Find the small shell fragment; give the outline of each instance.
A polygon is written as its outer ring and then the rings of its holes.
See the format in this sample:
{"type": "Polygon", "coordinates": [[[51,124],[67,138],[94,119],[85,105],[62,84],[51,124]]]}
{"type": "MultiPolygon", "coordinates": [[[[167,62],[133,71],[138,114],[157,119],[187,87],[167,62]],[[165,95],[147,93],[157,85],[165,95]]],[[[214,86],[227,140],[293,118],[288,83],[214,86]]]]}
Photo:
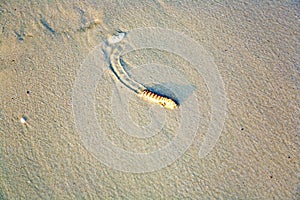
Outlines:
{"type": "Polygon", "coordinates": [[[24,124],[27,122],[27,118],[24,116],[23,115],[20,119],[20,121],[23,125],[24,124]]]}
{"type": "Polygon", "coordinates": [[[108,37],[108,42],[111,44],[120,43],[118,42],[122,41],[126,34],[127,33],[121,32],[118,33],[114,35],[109,38],[108,37]]]}

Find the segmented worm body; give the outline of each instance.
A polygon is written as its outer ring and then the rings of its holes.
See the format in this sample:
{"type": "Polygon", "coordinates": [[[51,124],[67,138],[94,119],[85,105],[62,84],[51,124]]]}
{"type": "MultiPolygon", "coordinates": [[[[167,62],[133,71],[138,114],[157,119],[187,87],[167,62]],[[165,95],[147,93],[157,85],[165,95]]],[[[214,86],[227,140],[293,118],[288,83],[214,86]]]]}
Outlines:
{"type": "Polygon", "coordinates": [[[115,43],[120,43],[124,36],[125,38],[125,33],[120,33],[119,35],[115,35],[110,41],[117,41],[109,44],[114,44],[115,46],[109,58],[110,60],[110,66],[112,70],[119,80],[127,87],[132,90],[139,96],[143,99],[151,103],[153,103],[161,106],[165,108],[170,110],[178,108],[179,105],[173,100],[165,96],[160,95],[147,89],[146,87],[132,79],[129,76],[122,65],[120,58],[122,52],[124,48],[123,44],[117,45],[115,45],[115,43]]]}
{"type": "Polygon", "coordinates": [[[140,97],[149,102],[154,103],[160,105],[165,108],[170,110],[178,108],[178,104],[176,102],[169,98],[164,96],[162,96],[148,90],[145,90],[140,93],[139,94],[140,97]]]}

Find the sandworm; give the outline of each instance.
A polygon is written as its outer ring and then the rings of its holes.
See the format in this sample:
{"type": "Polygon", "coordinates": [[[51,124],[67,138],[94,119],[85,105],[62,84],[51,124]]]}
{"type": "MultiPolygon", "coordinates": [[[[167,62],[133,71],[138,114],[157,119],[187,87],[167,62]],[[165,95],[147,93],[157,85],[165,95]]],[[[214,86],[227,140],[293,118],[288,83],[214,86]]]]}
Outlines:
{"type": "MultiPolygon", "coordinates": [[[[115,46],[109,58],[110,62],[110,66],[112,70],[118,79],[127,87],[133,91],[140,97],[146,101],[152,103],[159,105],[165,108],[170,110],[175,109],[179,107],[179,106],[180,105],[170,98],[166,96],[160,95],[147,89],[146,87],[132,79],[129,76],[125,70],[121,62],[120,57],[121,54],[124,48],[125,47],[121,44],[115,46]]],[[[110,37],[111,44],[113,44],[121,42],[125,36],[125,33],[119,33],[119,35],[116,35],[111,38],[110,37]]]]}
{"type": "Polygon", "coordinates": [[[146,89],[146,90],[141,91],[138,95],[143,99],[151,103],[157,104],[165,108],[170,110],[178,108],[178,104],[173,100],[165,96],[163,96],[153,92],[146,89]]]}

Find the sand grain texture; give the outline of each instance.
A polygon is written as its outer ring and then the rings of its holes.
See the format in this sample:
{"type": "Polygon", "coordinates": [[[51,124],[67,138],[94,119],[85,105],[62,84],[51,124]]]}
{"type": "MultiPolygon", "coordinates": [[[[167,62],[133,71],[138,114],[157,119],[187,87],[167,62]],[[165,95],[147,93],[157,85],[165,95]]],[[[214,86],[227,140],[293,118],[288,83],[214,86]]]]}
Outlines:
{"type": "MultiPolygon", "coordinates": [[[[205,199],[299,199],[300,192],[299,177],[299,29],[299,3],[292,1],[281,3],[270,2],[260,3],[185,3],[155,3],[151,1],[130,3],[60,2],[45,1],[35,2],[14,2],[0,2],[0,126],[1,148],[0,199],[167,199],[199,198],[205,199]],[[161,170],[143,174],[124,173],[110,168],[103,164],[84,148],[75,126],[72,107],[72,91],[77,71],[89,52],[103,41],[106,36],[119,29],[126,31],[135,28],[152,26],[173,29],[188,35],[207,49],[211,53],[224,81],[228,108],[227,116],[221,137],[212,152],[203,159],[199,159],[195,145],[191,146],[188,151],[173,164],[161,170]],[[28,119],[24,125],[20,121],[22,115],[28,119]]],[[[209,115],[209,101],[204,94],[208,94],[204,82],[191,72],[186,72],[196,84],[201,85],[198,94],[203,99],[202,112],[209,115]]],[[[107,107],[98,112],[98,118],[108,122],[104,130],[116,129],[110,114],[111,110],[107,107]]],[[[197,139],[201,140],[208,125],[208,118],[204,118],[200,126],[197,139]]],[[[109,94],[102,101],[109,101],[111,91],[106,87],[96,93],[101,96],[103,91],[109,94]]],[[[128,148],[126,141],[113,134],[107,133],[128,148]]],[[[137,63],[142,61],[128,55],[126,59],[137,63]]],[[[146,114],[134,117],[147,121],[146,114]]],[[[146,150],[138,146],[136,150],[146,150]]]]}

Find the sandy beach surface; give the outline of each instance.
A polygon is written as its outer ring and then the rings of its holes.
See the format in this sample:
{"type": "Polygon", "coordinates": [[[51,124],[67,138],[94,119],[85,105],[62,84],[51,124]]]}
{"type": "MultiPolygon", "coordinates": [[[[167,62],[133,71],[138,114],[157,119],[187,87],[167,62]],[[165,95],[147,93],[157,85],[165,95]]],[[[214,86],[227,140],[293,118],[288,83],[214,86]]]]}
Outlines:
{"type": "Polygon", "coordinates": [[[256,1],[250,2],[244,1],[203,1],[199,2],[179,1],[113,1],[0,1],[0,137],[1,141],[0,158],[0,199],[300,199],[299,164],[299,92],[300,86],[299,31],[299,1],[256,1]],[[159,27],[163,31],[158,36],[143,42],[143,38],[152,35],[151,31],[146,31],[128,45],[142,45],[148,41],[155,47],[162,45],[166,48],[178,45],[170,52],[154,49],[141,49],[124,54],[122,58],[127,65],[127,72],[137,81],[164,93],[169,88],[175,88],[175,93],[169,92],[180,101],[180,110],[168,111],[143,101],[121,84],[114,76],[107,62],[111,46],[101,47],[106,39],[120,31],[128,33],[128,37],[134,37],[134,30],[141,29],[145,31],[147,27],[159,27]],[[187,61],[172,53],[178,50],[192,60],[187,61]],[[174,140],[178,144],[169,152],[162,151],[174,140]],[[163,152],[143,162],[144,157],[150,156],[157,151],[163,152]],[[140,160],[127,156],[123,152],[133,152],[140,160]],[[149,123],[159,129],[140,128],[149,123]],[[192,40],[181,39],[176,33],[181,33],[192,40]],[[208,155],[200,156],[201,145],[208,155]],[[167,43],[174,36],[178,38],[173,42],[167,43]],[[92,114],[81,108],[91,108],[92,114]],[[122,103],[121,99],[126,97],[130,100],[122,103]],[[93,116],[95,122],[86,120],[93,116]],[[110,147],[103,141],[111,141],[110,147]],[[124,150],[112,149],[116,146],[124,150]],[[95,83],[95,89],[89,86],[95,83]],[[155,63],[161,66],[146,64],[155,63]]]}

